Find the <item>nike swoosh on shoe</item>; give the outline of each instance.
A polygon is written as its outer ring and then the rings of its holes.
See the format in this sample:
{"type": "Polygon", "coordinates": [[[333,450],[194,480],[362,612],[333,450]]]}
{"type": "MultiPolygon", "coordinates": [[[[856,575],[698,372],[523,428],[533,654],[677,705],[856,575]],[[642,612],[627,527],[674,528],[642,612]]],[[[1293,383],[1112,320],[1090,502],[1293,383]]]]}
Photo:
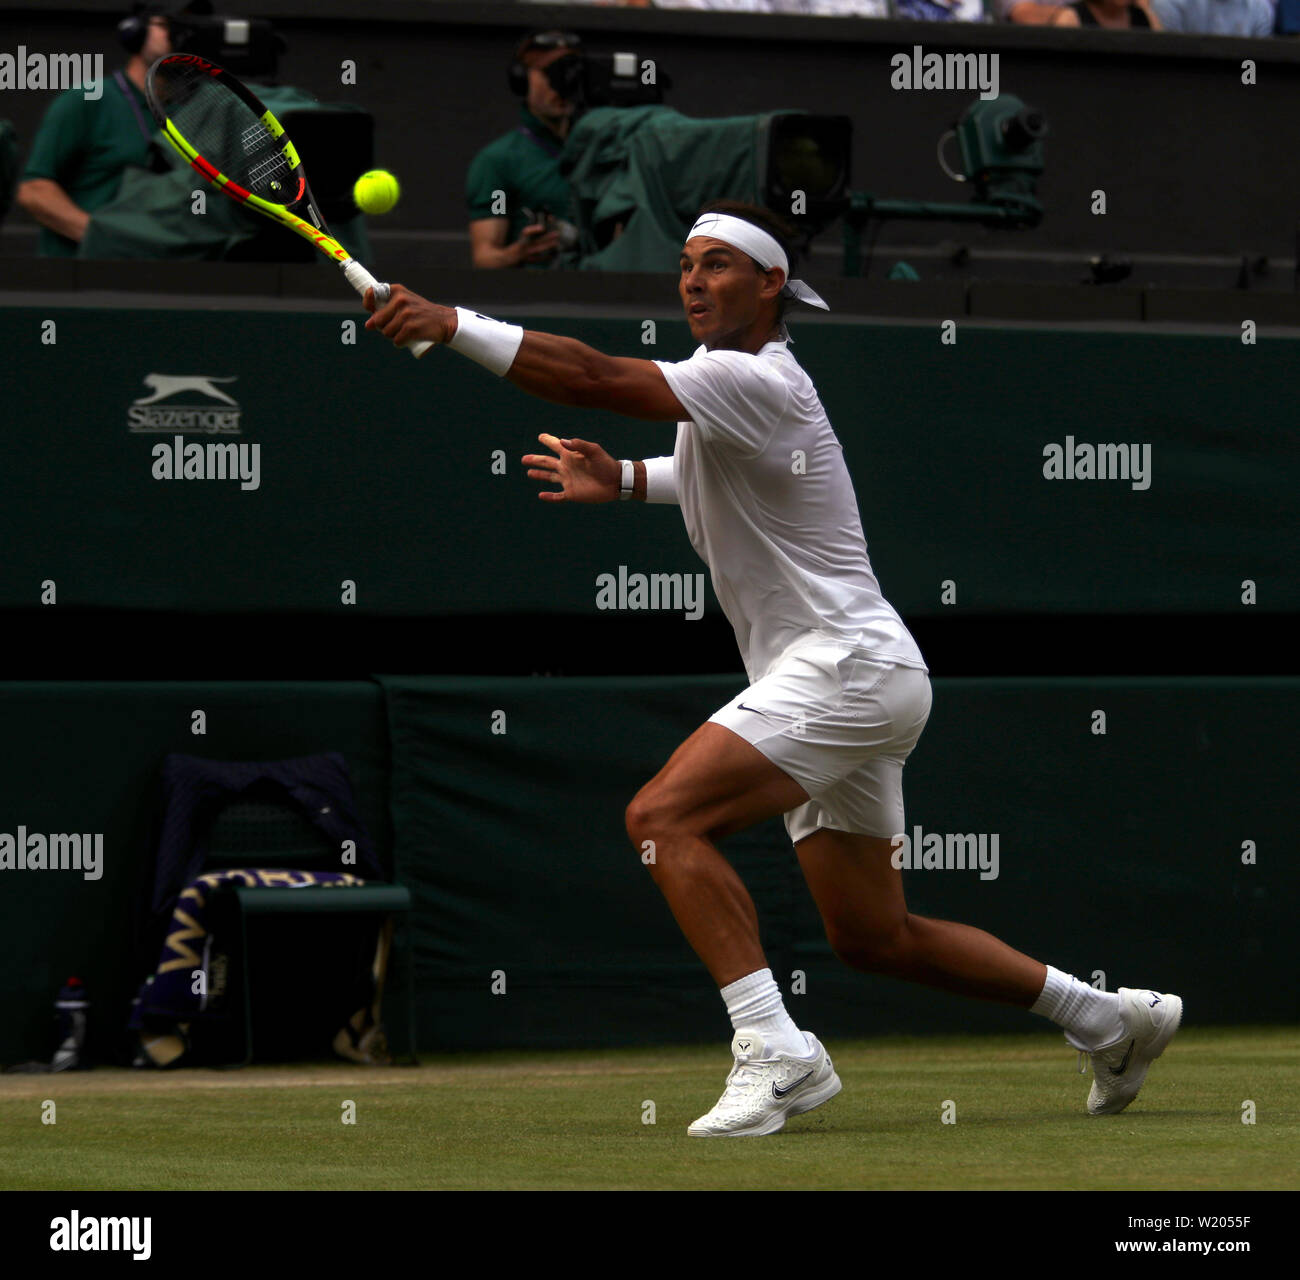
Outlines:
{"type": "Polygon", "coordinates": [[[1124,1057],[1121,1061],[1118,1067],[1109,1067],[1111,1073],[1115,1075],[1122,1075],[1127,1069],[1136,1043],[1136,1039],[1132,1039],[1124,1057]]]}
{"type": "Polygon", "coordinates": [[[778,1087],[774,1082],[772,1086],[772,1090],[774,1097],[781,1098],[787,1095],[793,1090],[810,1078],[815,1073],[811,1070],[798,1080],[783,1088],[778,1087]]]}

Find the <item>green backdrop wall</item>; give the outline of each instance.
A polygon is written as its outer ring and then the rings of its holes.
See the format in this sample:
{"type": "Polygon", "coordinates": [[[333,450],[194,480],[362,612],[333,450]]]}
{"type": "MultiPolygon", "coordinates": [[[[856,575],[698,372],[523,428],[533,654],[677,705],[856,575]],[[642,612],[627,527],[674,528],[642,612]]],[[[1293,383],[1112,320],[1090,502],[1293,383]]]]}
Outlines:
{"type": "MultiPolygon", "coordinates": [[[[701,572],[675,509],[622,504],[581,511],[541,503],[519,460],[543,431],[598,440],[618,457],[671,453],[676,427],[562,408],[530,397],[446,349],[417,362],[361,330],[354,346],[340,342],[347,315],[217,310],[109,310],[0,308],[0,351],[4,351],[5,465],[0,470],[0,607],[37,606],[43,581],[54,580],[61,605],[216,611],[335,610],[344,579],[357,582],[357,611],[386,614],[595,613],[598,574],[701,572]],[[155,480],[152,451],[176,431],[132,432],[132,415],[188,405],[220,411],[239,427],[229,440],[259,447],[259,487],[245,490],[234,480],[155,480]],[[158,374],[213,379],[159,399],[158,374]],[[41,343],[42,326],[52,321],[57,342],[41,343]]],[[[1300,607],[1292,504],[1300,456],[1287,414],[1300,344],[1274,336],[1244,347],[1235,331],[1218,336],[960,327],[956,346],[941,345],[937,325],[797,324],[795,352],[815,381],[853,472],[872,559],[887,596],[908,616],[1031,611],[1130,613],[1240,611],[1243,579],[1257,583],[1259,609],[1281,613],[1300,607]],[[1073,443],[1150,446],[1149,488],[1125,480],[1045,479],[1044,448],[1073,443]],[[956,583],[955,606],[940,603],[943,582],[956,583]]],[[[531,316],[522,324],[572,335],[611,353],[684,360],[692,351],[683,323],[660,320],[654,346],[643,345],[641,321],[531,316]]],[[[227,439],[198,431],[186,443],[227,439]]]]}
{"type": "MultiPolygon", "coordinates": [[[[0,777],[0,830],[103,832],[106,870],[97,882],[70,871],[0,873],[0,1061],[47,1054],[52,998],[68,973],[83,977],[94,1001],[93,1032],[101,1052],[118,1044],[134,988],[131,903],[149,866],[154,785],[163,755],[172,749],[224,759],[271,759],[335,748],[348,757],[363,816],[413,895],[418,1042],[423,1051],[726,1039],[724,1008],[623,831],[623,808],[686,734],[740,688],[742,676],[639,680],[390,678],[336,685],[7,684],[0,687],[7,764],[0,777]],[[207,711],[208,735],[190,734],[193,709],[207,711]],[[495,971],[505,974],[505,995],[492,994],[495,971]]],[[[1291,810],[1300,679],[936,680],[932,718],[905,772],[908,824],[929,833],[998,836],[997,877],[960,870],[904,872],[911,910],[985,927],[1027,953],[1088,978],[1101,969],[1108,985],[1153,985],[1183,995],[1189,1023],[1291,1021],[1298,1013],[1293,908],[1300,887],[1291,810]],[[1106,735],[1091,732],[1096,710],[1106,712],[1106,735]],[[1255,843],[1257,863],[1242,863],[1243,842],[1255,843]]],[[[754,893],[773,970],[787,990],[797,969],[807,977],[795,1016],[822,1036],[1027,1029],[1040,1023],[1021,1012],[850,972],[831,955],[779,820],[732,838],[723,846],[754,893]]],[[[395,1044],[402,1045],[400,956],[390,1017],[395,1044]]]]}
{"type": "MultiPolygon", "coordinates": [[[[1088,978],[1102,969],[1108,987],[1148,985],[1183,993],[1191,1022],[1288,1020],[1296,1017],[1296,948],[1285,915],[1299,885],[1285,797],[1295,767],[1286,727],[1300,705],[1300,680],[1007,680],[936,680],[932,717],[904,773],[909,831],[998,835],[998,875],[987,879],[969,870],[903,872],[911,911],[987,928],[1033,956],[1088,978]],[[1256,866],[1241,862],[1247,839],[1259,850],[1256,866]],[[1091,732],[1096,710],[1106,712],[1106,735],[1091,732]],[[1274,971],[1291,984],[1285,994],[1264,976],[1274,971]]],[[[623,829],[623,808],[687,732],[743,687],[743,679],[701,677],[675,681],[386,679],[394,762],[393,810],[400,869],[420,904],[421,1033],[436,1047],[655,1041],[716,1036],[727,1028],[716,990],[683,939],[623,829]],[[506,974],[507,995],[491,994],[492,974],[506,974]],[[496,712],[504,712],[506,733],[492,732],[496,712]]],[[[796,1015],[820,1034],[1025,1029],[1034,1022],[1015,1011],[849,971],[832,955],[779,819],[723,844],[756,900],[771,965],[786,990],[799,969],[808,981],[796,1015]]]]}

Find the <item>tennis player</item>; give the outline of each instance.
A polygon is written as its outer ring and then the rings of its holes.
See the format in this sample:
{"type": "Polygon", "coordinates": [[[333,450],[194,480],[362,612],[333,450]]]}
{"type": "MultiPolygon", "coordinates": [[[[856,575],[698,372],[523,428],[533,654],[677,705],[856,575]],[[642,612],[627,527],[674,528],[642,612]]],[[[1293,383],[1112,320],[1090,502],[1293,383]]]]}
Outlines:
{"type": "Polygon", "coordinates": [[[791,353],[785,313],[798,304],[828,309],[811,287],[788,277],[792,230],[765,208],[715,200],[702,211],[681,248],[678,291],[697,350],[680,362],[611,357],[577,341],[433,303],[399,286],[366,324],[401,346],[419,339],[445,344],[543,400],[677,425],[674,454],[646,461],[617,460],[589,441],[539,436],[552,454],[524,456],[529,477],[559,486],[539,494],[544,500],[593,503],[624,499],[680,503],[691,543],[709,567],[716,596],[734,628],[750,685],[687,738],[629,804],[625,826],[636,850],[654,840],[651,872],[680,926],[719,988],[733,1027],[733,1066],[718,1104],[687,1128],[692,1136],[766,1135],[838,1094],[842,1084],[822,1043],[792,1021],[763,953],[754,901],[714,842],[780,813],[836,955],[850,967],[1031,1010],[1056,1022],[1094,1068],[1087,1112],[1114,1115],[1130,1103],[1182,1020],[1180,997],[1141,988],[1107,993],[1023,954],[978,928],[909,914],[893,854],[905,824],[901,772],[929,717],[931,692],[925,660],[901,619],[882,595],[870,565],[853,487],[841,450],[812,382],[791,353]]]}

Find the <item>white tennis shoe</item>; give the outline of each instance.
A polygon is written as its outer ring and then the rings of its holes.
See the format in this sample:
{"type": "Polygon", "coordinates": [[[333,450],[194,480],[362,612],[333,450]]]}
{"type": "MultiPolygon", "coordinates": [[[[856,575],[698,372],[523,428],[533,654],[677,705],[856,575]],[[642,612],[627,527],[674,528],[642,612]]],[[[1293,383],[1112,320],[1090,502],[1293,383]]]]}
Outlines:
{"type": "Polygon", "coordinates": [[[766,1059],[763,1037],[756,1031],[744,1029],[737,1031],[731,1046],[735,1063],[727,1078],[725,1091],[713,1109],[688,1127],[688,1135],[700,1137],[723,1136],[761,1136],[776,1132],[784,1126],[787,1117],[809,1111],[834,1097],[843,1087],[823,1046],[811,1033],[804,1033],[813,1050],[807,1058],[778,1054],[766,1059]]]}
{"type": "Polygon", "coordinates": [[[1124,1035],[1113,1044],[1087,1054],[1080,1051],[1080,1074],[1084,1073],[1083,1058],[1090,1055],[1093,1071],[1093,1080],[1087,1102],[1087,1112],[1094,1116],[1117,1114],[1126,1108],[1137,1096],[1151,1064],[1165,1049],[1182,1022],[1183,1005],[1180,996],[1143,989],[1122,988],[1118,990],[1121,1017],[1125,1028],[1124,1035]]]}

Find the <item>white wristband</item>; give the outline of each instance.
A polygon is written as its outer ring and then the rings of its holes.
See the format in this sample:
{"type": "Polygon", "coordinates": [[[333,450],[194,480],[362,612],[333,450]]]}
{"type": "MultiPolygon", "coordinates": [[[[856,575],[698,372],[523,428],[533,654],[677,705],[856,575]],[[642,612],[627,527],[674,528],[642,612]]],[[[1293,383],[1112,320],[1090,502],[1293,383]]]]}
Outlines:
{"type": "Polygon", "coordinates": [[[634,497],[635,475],[635,463],[630,460],[620,460],[621,474],[620,500],[630,500],[634,497]]]}
{"type": "Polygon", "coordinates": [[[484,366],[500,377],[504,377],[511,367],[522,341],[523,327],[498,321],[461,307],[455,307],[459,324],[448,346],[484,366]]]}
{"type": "Polygon", "coordinates": [[[644,463],[646,471],[646,503],[675,504],[679,501],[676,488],[674,469],[674,455],[648,459],[644,463]]]}

